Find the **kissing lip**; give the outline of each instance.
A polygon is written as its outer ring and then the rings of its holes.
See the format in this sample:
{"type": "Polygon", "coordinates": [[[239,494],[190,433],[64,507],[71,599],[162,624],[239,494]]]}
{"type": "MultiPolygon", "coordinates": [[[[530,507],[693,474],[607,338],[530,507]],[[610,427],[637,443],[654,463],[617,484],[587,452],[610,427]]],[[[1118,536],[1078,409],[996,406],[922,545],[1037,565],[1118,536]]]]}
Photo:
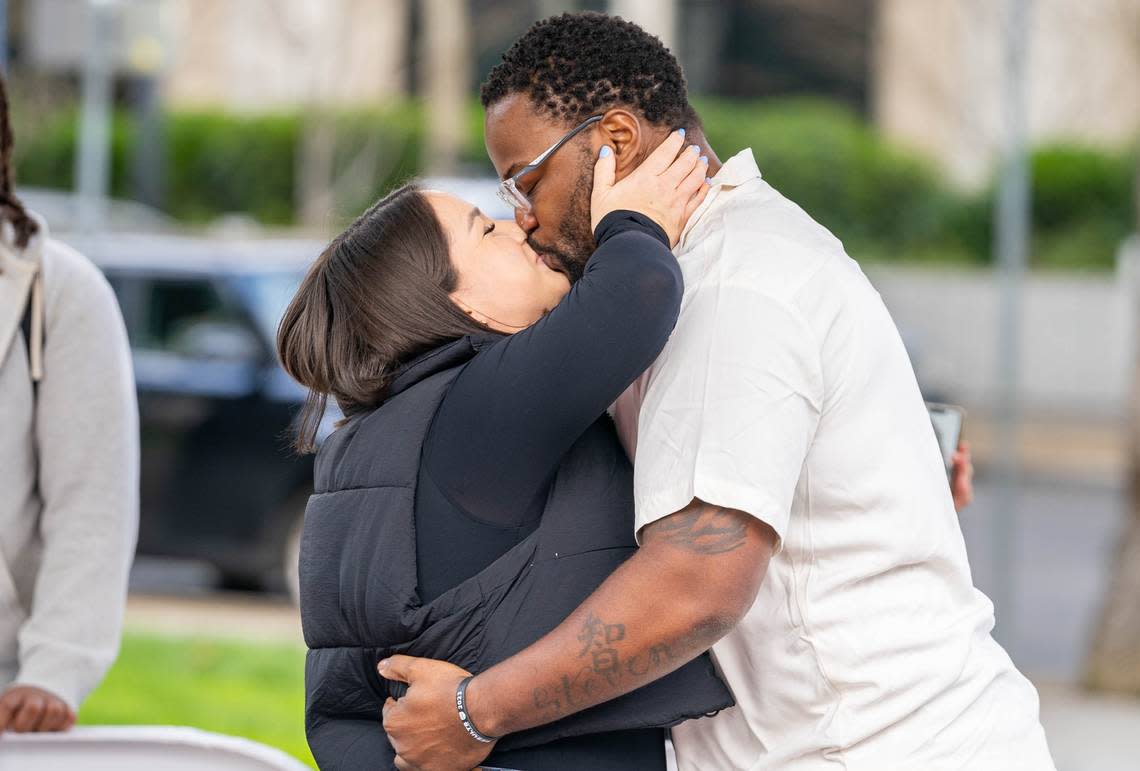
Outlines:
{"type": "Polygon", "coordinates": [[[536,251],[536,259],[544,265],[550,270],[564,274],[565,272],[557,258],[554,257],[545,253],[536,251]]]}
{"type": "Polygon", "coordinates": [[[555,254],[545,251],[528,242],[528,246],[536,253],[538,261],[540,261],[550,270],[569,276],[561,261],[555,254]]]}

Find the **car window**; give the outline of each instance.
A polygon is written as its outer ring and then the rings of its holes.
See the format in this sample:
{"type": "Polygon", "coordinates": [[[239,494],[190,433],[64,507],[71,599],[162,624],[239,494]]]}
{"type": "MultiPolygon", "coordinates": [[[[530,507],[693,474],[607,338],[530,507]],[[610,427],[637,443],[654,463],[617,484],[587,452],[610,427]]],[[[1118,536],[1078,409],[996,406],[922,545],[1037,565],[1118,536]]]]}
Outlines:
{"type": "Polygon", "coordinates": [[[195,357],[237,359],[256,355],[257,342],[236,309],[229,305],[209,281],[189,279],[162,279],[152,282],[149,288],[146,306],[146,317],[136,344],[141,348],[154,349],[195,357]]]}
{"type": "Polygon", "coordinates": [[[140,300],[146,282],[135,276],[113,272],[107,272],[106,277],[115,294],[131,343],[135,344],[140,334],[140,300]]]}
{"type": "Polygon", "coordinates": [[[292,271],[261,273],[244,277],[239,284],[248,307],[266,339],[275,340],[278,325],[288,305],[295,295],[303,277],[301,273],[292,271]]]}

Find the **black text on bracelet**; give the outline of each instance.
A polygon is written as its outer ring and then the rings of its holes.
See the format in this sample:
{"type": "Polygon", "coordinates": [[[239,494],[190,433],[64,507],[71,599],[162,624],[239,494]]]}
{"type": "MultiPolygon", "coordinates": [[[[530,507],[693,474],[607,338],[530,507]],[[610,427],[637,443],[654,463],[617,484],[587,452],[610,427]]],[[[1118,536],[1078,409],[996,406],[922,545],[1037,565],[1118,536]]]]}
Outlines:
{"type": "Polygon", "coordinates": [[[478,742],[485,743],[494,743],[498,738],[488,736],[479,731],[474,725],[467,710],[466,701],[466,692],[468,686],[473,677],[469,676],[460,681],[456,693],[456,702],[460,721],[469,735],[478,742]]]}

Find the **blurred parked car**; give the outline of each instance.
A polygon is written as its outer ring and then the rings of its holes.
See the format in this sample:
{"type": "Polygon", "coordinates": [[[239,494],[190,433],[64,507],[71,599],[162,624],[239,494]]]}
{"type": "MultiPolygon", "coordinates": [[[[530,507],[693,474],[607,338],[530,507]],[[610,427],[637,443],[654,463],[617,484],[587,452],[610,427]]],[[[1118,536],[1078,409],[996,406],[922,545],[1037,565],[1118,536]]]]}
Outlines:
{"type": "MultiPolygon", "coordinates": [[[[280,369],[274,343],[276,327],[307,266],[325,244],[298,240],[235,242],[165,236],[116,235],[71,242],[102,268],[119,298],[131,342],[141,417],[141,491],[139,554],[191,558],[211,563],[220,571],[225,586],[243,588],[293,586],[303,508],[312,489],[312,456],[297,457],[289,447],[289,428],[306,393],[280,369]]],[[[330,413],[324,426],[327,432],[337,416],[330,413]]]]}
{"type": "MultiPolygon", "coordinates": [[[[118,217],[108,232],[88,236],[68,234],[66,224],[74,220],[74,196],[50,191],[26,191],[27,203],[47,216],[54,232],[92,259],[104,271],[119,299],[132,347],[141,421],[141,512],[138,554],[185,558],[211,563],[219,572],[224,586],[241,589],[296,587],[296,565],[303,512],[312,488],[312,456],[297,456],[289,447],[290,429],[306,392],[282,371],[275,352],[275,329],[307,266],[323,250],[325,242],[297,239],[216,239],[170,235],[171,223],[159,213],[130,202],[116,202],[118,217]],[[133,225],[144,232],[118,232],[133,225]]],[[[514,212],[495,196],[497,180],[490,178],[426,178],[422,186],[450,192],[478,205],[490,217],[509,220],[514,212]]],[[[330,433],[340,414],[332,407],[325,417],[318,440],[330,433]]]]}
{"type": "Polygon", "coordinates": [[[514,210],[497,196],[499,180],[490,176],[468,177],[429,177],[418,179],[420,186],[426,189],[445,191],[476,206],[488,217],[498,220],[514,219],[514,210]]]}
{"type": "MultiPolygon", "coordinates": [[[[26,206],[44,218],[51,232],[57,236],[73,232],[80,218],[80,197],[72,191],[21,186],[16,192],[26,206]]],[[[104,202],[104,216],[100,220],[101,228],[117,232],[146,233],[174,233],[177,229],[177,222],[157,209],[137,202],[119,199],[109,199],[104,202]]]]}

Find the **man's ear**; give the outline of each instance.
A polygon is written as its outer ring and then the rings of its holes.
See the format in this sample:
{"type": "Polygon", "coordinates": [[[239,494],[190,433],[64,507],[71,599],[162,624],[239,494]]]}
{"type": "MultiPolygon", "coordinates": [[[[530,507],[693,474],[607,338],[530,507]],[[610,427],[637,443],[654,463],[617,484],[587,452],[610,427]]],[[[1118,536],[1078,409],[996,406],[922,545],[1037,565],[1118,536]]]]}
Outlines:
{"type": "Polygon", "coordinates": [[[645,146],[646,136],[643,125],[634,114],[622,108],[608,110],[599,124],[602,144],[607,144],[613,148],[615,156],[615,179],[619,180],[626,176],[640,164],[645,146]]]}

